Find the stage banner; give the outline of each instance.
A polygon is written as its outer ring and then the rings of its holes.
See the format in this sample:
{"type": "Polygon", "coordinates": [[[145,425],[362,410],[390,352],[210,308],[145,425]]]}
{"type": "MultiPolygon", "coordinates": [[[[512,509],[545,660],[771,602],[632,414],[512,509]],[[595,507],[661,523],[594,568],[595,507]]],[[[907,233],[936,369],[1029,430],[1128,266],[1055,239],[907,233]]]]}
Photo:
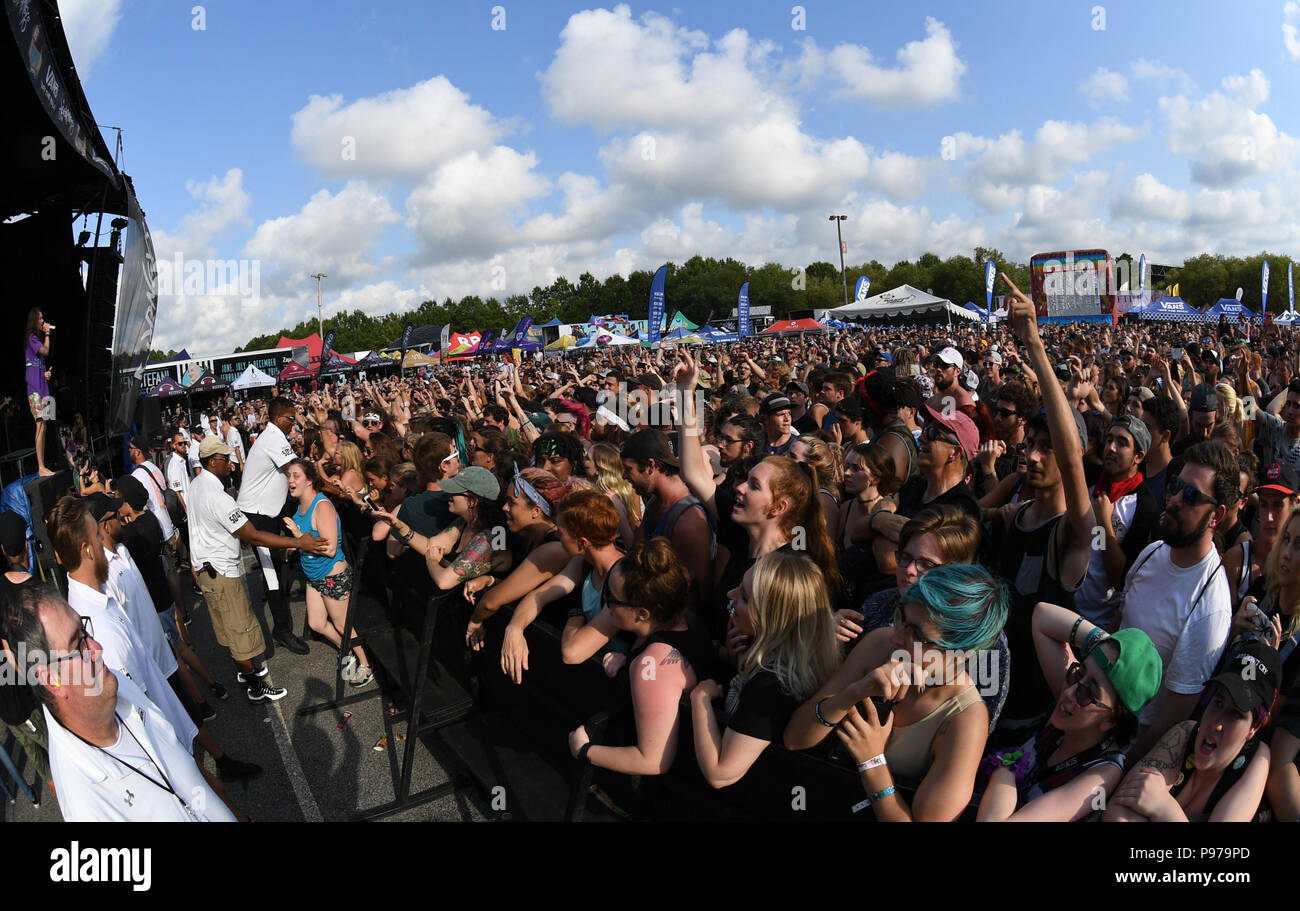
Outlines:
{"type": "Polygon", "coordinates": [[[654,344],[659,342],[664,315],[666,298],[665,289],[667,265],[660,267],[654,276],[651,287],[648,320],[648,339],[650,343],[654,344]]]}
{"type": "Polygon", "coordinates": [[[739,293],[737,309],[738,315],[738,336],[743,337],[751,334],[750,316],[749,283],[747,282],[742,285],[739,293]]]}
{"type": "Polygon", "coordinates": [[[133,423],[140,389],[141,371],[133,371],[128,368],[133,363],[145,364],[152,344],[158,301],[156,260],[150,232],[131,185],[128,180],[125,184],[127,203],[127,225],[123,235],[123,262],[117,309],[115,314],[112,353],[113,375],[119,379],[111,384],[107,428],[110,433],[124,433],[129,431],[133,423]]]}

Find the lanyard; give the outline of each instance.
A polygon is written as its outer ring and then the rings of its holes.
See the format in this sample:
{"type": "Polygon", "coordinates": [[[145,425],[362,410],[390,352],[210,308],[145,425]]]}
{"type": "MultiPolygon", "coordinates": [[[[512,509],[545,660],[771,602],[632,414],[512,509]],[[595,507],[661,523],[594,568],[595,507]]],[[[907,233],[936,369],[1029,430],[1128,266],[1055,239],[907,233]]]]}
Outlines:
{"type": "Polygon", "coordinates": [[[196,822],[200,821],[194,811],[185,800],[181,798],[168,779],[161,764],[152,756],[144,745],[134,734],[119,715],[114,712],[120,727],[125,730],[157,770],[163,782],[159,782],[147,773],[113,754],[103,747],[95,744],[91,744],[79,735],[73,734],[86,743],[94,747],[104,754],[143,778],[158,788],[167,792],[179,801],[192,820],[196,822]]]}

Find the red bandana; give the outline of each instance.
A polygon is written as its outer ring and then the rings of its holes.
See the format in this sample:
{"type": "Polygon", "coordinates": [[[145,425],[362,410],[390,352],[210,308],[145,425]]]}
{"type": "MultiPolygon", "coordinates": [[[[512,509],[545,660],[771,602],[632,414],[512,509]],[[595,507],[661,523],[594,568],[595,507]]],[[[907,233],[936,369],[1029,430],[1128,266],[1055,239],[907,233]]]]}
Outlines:
{"type": "Polygon", "coordinates": [[[1094,498],[1105,492],[1112,503],[1116,503],[1125,496],[1134,492],[1144,481],[1144,475],[1139,470],[1132,478],[1116,481],[1108,481],[1103,473],[1092,492],[1094,498]]]}

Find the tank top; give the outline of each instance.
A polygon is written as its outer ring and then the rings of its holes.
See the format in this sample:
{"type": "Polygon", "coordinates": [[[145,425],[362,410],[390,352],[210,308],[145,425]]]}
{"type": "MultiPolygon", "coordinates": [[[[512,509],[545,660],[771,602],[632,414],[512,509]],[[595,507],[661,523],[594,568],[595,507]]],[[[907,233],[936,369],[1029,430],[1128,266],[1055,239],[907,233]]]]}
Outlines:
{"type": "MultiPolygon", "coordinates": [[[[1216,805],[1243,776],[1259,745],[1260,740],[1256,736],[1246,743],[1242,750],[1224,771],[1206,803],[1205,810],[1193,817],[1189,813],[1189,821],[1206,821],[1216,805]]],[[[1176,798],[1190,781],[1195,767],[1194,754],[1199,728],[1194,726],[1188,739],[1184,760],[1175,783],[1170,789],[1170,795],[1176,798]]]]}
{"type": "MultiPolygon", "coordinates": [[[[340,551],[342,535],[341,523],[336,512],[336,543],[333,555],[317,555],[304,552],[300,554],[301,563],[304,573],[309,580],[314,581],[324,578],[337,563],[342,562],[340,551]]],[[[321,536],[312,529],[312,517],[317,506],[326,497],[318,492],[304,513],[296,511],[292,518],[302,534],[317,538],[321,536]]]]}
{"type": "Polygon", "coordinates": [[[905,423],[898,421],[882,430],[881,436],[888,435],[894,435],[902,441],[908,452],[908,462],[907,475],[901,480],[905,482],[918,475],[917,463],[919,456],[919,449],[916,436],[908,429],[905,423]]]}
{"type": "Polygon", "coordinates": [[[726,679],[719,676],[718,660],[710,637],[688,617],[688,629],[660,631],[651,634],[629,652],[629,667],[641,656],[650,645],[662,642],[681,653],[683,659],[693,673],[697,682],[707,679],[726,679]]]}
{"type": "Polygon", "coordinates": [[[907,782],[919,784],[932,764],[931,751],[934,739],[945,722],[981,700],[978,690],[974,685],[965,688],[942,702],[923,718],[909,725],[894,728],[884,753],[889,767],[895,775],[907,782]]]}

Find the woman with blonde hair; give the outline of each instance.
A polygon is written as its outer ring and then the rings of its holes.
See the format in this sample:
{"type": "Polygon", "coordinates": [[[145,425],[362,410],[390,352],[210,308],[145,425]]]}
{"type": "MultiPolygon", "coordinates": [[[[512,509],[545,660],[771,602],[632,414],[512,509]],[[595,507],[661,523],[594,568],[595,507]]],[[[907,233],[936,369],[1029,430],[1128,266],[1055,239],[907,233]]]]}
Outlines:
{"type": "Polygon", "coordinates": [[[744,576],[740,586],[730,592],[735,627],[753,640],[740,657],[738,672],[732,680],[725,700],[729,720],[724,732],[718,726],[712,702],[724,694],[721,685],[712,679],[700,682],[691,693],[695,749],[701,771],[712,786],[720,789],[740,780],[770,743],[780,740],[791,715],[839,666],[839,654],[827,590],[818,567],[801,555],[773,552],[762,557],[744,576]]]}
{"type": "Polygon", "coordinates": [[[816,435],[802,435],[794,440],[789,449],[789,456],[798,462],[805,462],[816,468],[819,485],[818,497],[824,511],[828,532],[833,540],[837,538],[840,530],[840,504],[843,476],[842,463],[839,448],[831,445],[816,435]]]}
{"type": "Polygon", "coordinates": [[[349,441],[339,441],[337,451],[337,463],[336,468],[341,486],[346,486],[361,491],[364,497],[367,487],[365,479],[365,463],[360,448],[355,444],[349,441]]]}
{"type": "Polygon", "coordinates": [[[594,481],[595,488],[610,499],[619,515],[618,539],[629,545],[634,539],[635,527],[640,524],[642,515],[641,503],[630,483],[624,478],[620,450],[609,443],[598,442],[591,447],[590,458],[596,470],[594,481]]]}

